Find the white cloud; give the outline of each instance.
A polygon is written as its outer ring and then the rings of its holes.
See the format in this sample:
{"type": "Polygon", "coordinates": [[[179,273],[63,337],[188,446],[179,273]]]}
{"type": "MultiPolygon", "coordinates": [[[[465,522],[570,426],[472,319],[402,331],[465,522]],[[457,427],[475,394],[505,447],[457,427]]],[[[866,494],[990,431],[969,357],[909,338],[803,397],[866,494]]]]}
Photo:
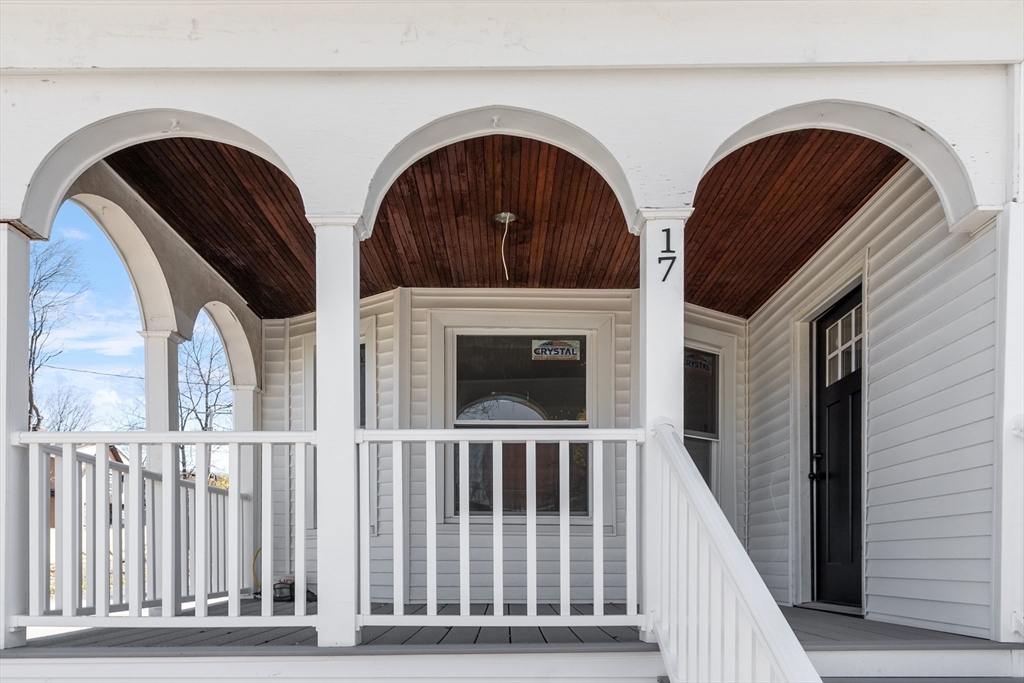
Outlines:
{"type": "Polygon", "coordinates": [[[140,326],[139,316],[133,302],[132,307],[111,307],[108,302],[102,302],[86,293],[75,305],[72,319],[63,327],[52,332],[51,339],[56,348],[63,347],[66,352],[76,351],[91,352],[104,356],[122,357],[131,355],[143,347],[143,339],[138,333],[140,326]]]}
{"type": "Polygon", "coordinates": [[[60,236],[69,239],[79,241],[86,241],[91,239],[91,237],[88,233],[73,227],[59,228],[60,236]]]}

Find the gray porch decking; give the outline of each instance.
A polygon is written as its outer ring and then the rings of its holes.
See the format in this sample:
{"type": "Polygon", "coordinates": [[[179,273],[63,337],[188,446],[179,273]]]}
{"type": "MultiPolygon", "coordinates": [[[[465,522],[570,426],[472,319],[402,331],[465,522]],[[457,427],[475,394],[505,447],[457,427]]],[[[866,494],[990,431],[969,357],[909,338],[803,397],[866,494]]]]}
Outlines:
{"type": "MultiPolygon", "coordinates": [[[[492,651],[630,651],[657,650],[656,645],[640,642],[635,627],[454,627],[364,627],[363,644],[355,648],[317,648],[314,627],[216,628],[101,628],[31,639],[26,647],[3,652],[4,657],[183,656],[356,654],[416,654],[443,651],[481,654],[492,651]]],[[[917,650],[940,649],[1008,649],[1022,646],[867,620],[861,618],[806,609],[783,607],[782,611],[806,650],[917,650]]],[[[243,614],[259,615],[259,601],[243,601],[243,614]]],[[[292,603],[276,603],[276,614],[292,614],[292,603]]],[[[538,605],[539,613],[557,614],[557,605],[538,605]]],[[[474,605],[473,614],[487,614],[492,605],[474,605]]],[[[211,605],[210,614],[226,613],[226,604],[211,605]]],[[[377,604],[374,612],[389,613],[392,605],[377,604]]],[[[505,613],[521,613],[523,605],[510,605],[505,613]]],[[[422,611],[424,605],[408,605],[407,614],[422,611]]],[[[458,605],[439,605],[440,613],[458,609],[458,605]]],[[[622,611],[622,605],[607,605],[607,611],[622,611]]],[[[575,609],[588,614],[588,606],[581,605],[575,609]]],[[[310,613],[315,613],[316,603],[308,603],[310,613]]]]}

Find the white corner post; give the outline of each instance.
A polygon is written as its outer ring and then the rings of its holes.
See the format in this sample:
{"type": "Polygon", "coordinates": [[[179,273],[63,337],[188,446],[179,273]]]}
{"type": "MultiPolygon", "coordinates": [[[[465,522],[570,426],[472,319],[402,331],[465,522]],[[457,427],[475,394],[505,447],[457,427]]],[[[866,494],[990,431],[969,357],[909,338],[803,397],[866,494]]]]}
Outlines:
{"type": "MultiPolygon", "coordinates": [[[[162,605],[150,609],[150,615],[175,616],[180,609],[180,559],[177,555],[180,551],[180,543],[168,541],[177,538],[179,532],[180,501],[177,492],[177,482],[180,477],[176,450],[168,446],[146,446],[146,468],[162,473],[162,479],[154,484],[158,504],[155,509],[156,525],[163,540],[155,550],[157,561],[163,569],[161,582],[162,605]],[[174,556],[167,559],[163,556],[170,547],[174,556]],[[168,487],[173,487],[173,495],[168,495],[168,487]]],[[[144,339],[146,431],[178,431],[180,424],[178,401],[178,345],[184,338],[175,331],[146,331],[138,332],[144,339]]]]}
{"type": "MultiPolygon", "coordinates": [[[[650,438],[656,425],[667,422],[681,433],[683,409],[683,270],[683,228],[692,209],[640,209],[631,230],[640,236],[640,365],[641,423],[650,438]]],[[[655,627],[660,617],[662,578],[659,573],[662,538],[662,459],[657,456],[653,439],[647,439],[642,460],[641,561],[643,582],[641,594],[645,625],[640,638],[650,643],[656,641],[655,627]]]]}
{"type": "Polygon", "coordinates": [[[28,448],[11,445],[12,434],[28,429],[29,253],[29,238],[8,223],[0,223],[0,650],[26,645],[26,629],[11,627],[12,616],[28,613],[28,485],[28,448]]]}
{"type": "Polygon", "coordinates": [[[358,461],[355,441],[359,415],[358,387],[359,311],[359,217],[311,215],[309,219],[316,233],[316,338],[319,351],[316,367],[317,413],[317,479],[321,490],[332,494],[317,496],[318,541],[317,548],[318,575],[318,646],[354,646],[359,643],[357,616],[359,576],[358,461]]]}
{"type": "MultiPolygon", "coordinates": [[[[241,551],[242,565],[242,588],[256,590],[252,574],[248,569],[262,536],[261,523],[260,473],[259,462],[255,447],[251,445],[242,445],[240,449],[240,470],[237,479],[232,480],[240,486],[240,493],[243,500],[241,551]]],[[[232,409],[232,428],[236,431],[256,431],[259,427],[259,388],[254,385],[231,385],[233,400],[232,409]]]]}
{"type": "Polygon", "coordinates": [[[185,339],[175,331],[147,331],[138,332],[144,339],[146,430],[151,431],[177,431],[179,427],[178,390],[178,345],[185,339]]]}

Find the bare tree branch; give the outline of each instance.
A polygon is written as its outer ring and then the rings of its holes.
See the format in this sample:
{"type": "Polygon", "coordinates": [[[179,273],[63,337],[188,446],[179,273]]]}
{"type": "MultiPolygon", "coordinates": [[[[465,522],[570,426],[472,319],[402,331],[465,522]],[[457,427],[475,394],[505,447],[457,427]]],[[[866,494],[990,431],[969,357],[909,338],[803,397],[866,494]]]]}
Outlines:
{"type": "MultiPolygon", "coordinates": [[[[29,428],[36,431],[42,427],[45,416],[36,397],[35,381],[38,370],[61,354],[64,349],[51,343],[51,335],[54,329],[66,324],[73,316],[72,306],[87,289],[87,281],[83,274],[79,249],[63,238],[33,245],[30,273],[29,307],[30,312],[29,367],[29,428]]],[[[50,416],[47,422],[65,422],[63,416],[50,416]]]]}
{"type": "MultiPolygon", "coordinates": [[[[211,320],[203,314],[196,322],[192,339],[179,345],[179,428],[183,431],[213,431],[230,429],[232,424],[233,397],[230,384],[230,373],[222,341],[211,320]]],[[[182,447],[179,451],[182,472],[189,475],[194,474],[194,456],[182,447]]]]}
{"type": "Polygon", "coordinates": [[[94,420],[92,403],[88,393],[79,388],[60,382],[54,390],[47,395],[43,402],[42,409],[45,419],[43,425],[48,431],[61,432],[88,430],[92,425],[94,420]]]}

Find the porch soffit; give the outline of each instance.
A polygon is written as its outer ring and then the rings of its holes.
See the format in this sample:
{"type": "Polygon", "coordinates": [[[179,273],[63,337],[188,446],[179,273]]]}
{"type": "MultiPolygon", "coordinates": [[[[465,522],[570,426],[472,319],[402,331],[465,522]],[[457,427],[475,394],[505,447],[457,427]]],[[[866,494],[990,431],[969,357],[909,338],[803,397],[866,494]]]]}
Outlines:
{"type": "MultiPolygon", "coordinates": [[[[630,233],[612,190],[596,170],[567,151],[537,140],[494,134],[455,143],[421,158],[400,175],[384,198],[371,238],[361,244],[361,295],[365,297],[401,286],[455,287],[632,289],[639,283],[639,243],[630,233]],[[493,217],[503,210],[516,214],[505,247],[510,279],[506,282],[501,261],[502,228],[493,217]]],[[[813,129],[778,134],[754,142],[726,156],[707,173],[696,190],[694,213],[686,225],[686,300],[698,305],[747,319],[826,243],[906,161],[901,154],[877,142],[847,133],[813,129]]],[[[111,155],[106,161],[179,235],[224,277],[262,318],[290,317],[315,310],[315,241],[297,188],[279,169],[255,155],[228,145],[188,137],[142,143],[111,155]]]]}
{"type": "Polygon", "coordinates": [[[748,319],[777,291],[908,161],[903,155],[885,145],[857,135],[819,129],[808,129],[773,135],[748,144],[725,157],[704,176],[695,193],[694,212],[685,226],[685,299],[691,303],[748,319]]]}

